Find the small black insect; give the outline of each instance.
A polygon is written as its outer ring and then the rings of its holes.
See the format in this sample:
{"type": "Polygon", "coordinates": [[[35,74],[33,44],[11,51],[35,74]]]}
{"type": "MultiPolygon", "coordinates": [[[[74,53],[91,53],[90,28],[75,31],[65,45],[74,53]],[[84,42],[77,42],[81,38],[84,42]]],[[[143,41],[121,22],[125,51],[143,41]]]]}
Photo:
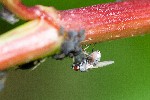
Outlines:
{"type": "Polygon", "coordinates": [[[60,60],[68,56],[71,57],[77,56],[78,55],[82,52],[82,48],[80,44],[82,40],[83,41],[85,38],[85,33],[84,35],[85,31],[83,30],[79,30],[81,31],[76,32],[78,31],[70,31],[67,33],[67,37],[61,47],[61,50],[59,54],[56,54],[52,57],[55,59],[60,60]]]}
{"type": "Polygon", "coordinates": [[[27,63],[22,65],[19,65],[17,69],[22,69],[23,70],[30,69],[34,70],[36,68],[47,59],[45,58],[41,58],[43,59],[40,59],[33,61],[27,63]]]}

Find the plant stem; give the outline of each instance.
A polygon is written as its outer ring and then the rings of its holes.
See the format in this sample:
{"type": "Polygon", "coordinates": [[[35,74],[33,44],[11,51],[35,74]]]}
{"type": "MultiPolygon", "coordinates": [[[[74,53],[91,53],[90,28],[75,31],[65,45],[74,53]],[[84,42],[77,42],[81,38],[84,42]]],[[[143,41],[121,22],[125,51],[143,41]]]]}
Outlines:
{"type": "Polygon", "coordinates": [[[0,62],[0,70],[4,70],[4,69],[31,61],[51,54],[58,49],[59,49],[63,41],[64,37],[59,35],[59,30],[61,25],[66,31],[74,31],[85,30],[86,39],[81,44],[88,44],[110,40],[121,38],[124,38],[137,35],[144,34],[150,32],[150,0],[139,1],[137,2],[134,0],[123,2],[112,3],[102,4],[74,9],[62,11],[57,11],[53,9],[46,7],[42,6],[38,6],[29,8],[25,6],[18,0],[0,0],[6,7],[20,17],[29,20],[34,20],[26,24],[13,30],[3,34],[0,38],[0,57],[1,55],[0,62]]]}
{"type": "Polygon", "coordinates": [[[4,69],[18,65],[44,57],[48,55],[50,55],[59,50],[62,42],[63,41],[63,37],[59,35],[59,30],[52,26],[46,21],[43,19],[36,19],[21,26],[4,34],[0,37],[0,70],[4,70],[4,69]]]}
{"type": "Polygon", "coordinates": [[[138,0],[125,0],[124,2],[120,2],[103,4],[96,5],[92,6],[73,9],[62,11],[57,11],[53,9],[50,7],[39,6],[31,7],[29,8],[22,4],[20,0],[1,0],[1,2],[17,15],[24,19],[30,20],[44,16],[49,22],[58,28],[61,26],[66,30],[79,30],[84,29],[86,32],[86,40],[81,43],[85,44],[89,44],[97,42],[101,42],[109,40],[119,39],[120,38],[124,38],[137,35],[149,33],[150,29],[149,30],[150,24],[149,22],[150,18],[150,0],[146,0],[142,1],[138,0]]]}
{"type": "Polygon", "coordinates": [[[1,3],[5,6],[13,13],[19,17],[24,20],[33,20],[37,18],[41,18],[41,17],[46,19],[51,24],[57,28],[59,27],[57,21],[56,23],[57,14],[57,10],[55,8],[51,7],[46,7],[41,5],[37,5],[33,7],[28,7],[23,4],[22,4],[21,0],[0,0],[1,3]]]}
{"type": "Polygon", "coordinates": [[[60,17],[61,21],[60,22],[63,27],[68,30],[76,30],[85,29],[86,33],[86,39],[87,40],[83,41],[83,44],[91,43],[100,42],[122,38],[138,35],[145,34],[150,32],[150,0],[144,1],[146,2],[141,1],[135,2],[134,0],[131,2],[122,2],[103,4],[95,5],[93,6],[80,8],[63,11],[60,11],[60,17]]]}

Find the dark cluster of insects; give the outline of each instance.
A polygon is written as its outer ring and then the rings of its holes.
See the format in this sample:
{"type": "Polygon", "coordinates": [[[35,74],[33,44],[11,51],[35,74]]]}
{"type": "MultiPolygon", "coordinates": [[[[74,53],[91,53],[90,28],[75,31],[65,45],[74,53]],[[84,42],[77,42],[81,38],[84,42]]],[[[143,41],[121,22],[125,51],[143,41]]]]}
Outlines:
{"type": "Polygon", "coordinates": [[[82,48],[80,44],[82,40],[83,41],[85,38],[85,33],[84,35],[85,31],[83,30],[78,31],[80,32],[74,31],[70,31],[67,33],[67,37],[65,38],[64,42],[61,47],[61,50],[59,54],[55,54],[53,57],[53,58],[58,60],[61,59],[62,59],[66,57],[73,57],[78,55],[82,52],[82,48]]]}
{"type": "MultiPolygon", "coordinates": [[[[114,62],[109,62],[109,61],[102,64],[102,62],[100,62],[101,55],[100,51],[92,51],[92,53],[87,53],[82,47],[80,43],[85,40],[85,30],[73,31],[74,30],[66,32],[63,27],[60,28],[60,33],[61,35],[65,35],[65,39],[61,46],[61,49],[59,53],[57,54],[55,54],[51,57],[57,60],[61,60],[67,57],[73,58],[72,70],[73,69],[77,71],[79,70],[82,71],[87,71],[89,69],[93,68],[97,68],[99,66],[105,66],[110,64],[114,62]]],[[[2,6],[1,5],[0,17],[8,22],[12,24],[16,23],[19,19],[16,18],[15,15],[8,10],[7,9],[6,7],[2,6]]],[[[47,57],[46,58],[36,59],[38,60],[28,62],[28,63],[21,65],[18,66],[17,69],[23,69],[21,70],[28,69],[34,69],[38,67],[39,65],[45,61],[47,57]]]]}
{"type": "Polygon", "coordinates": [[[88,47],[84,49],[82,47],[80,43],[82,42],[80,41],[84,41],[85,37],[85,31],[83,30],[79,30],[81,31],[70,31],[67,33],[67,37],[61,47],[61,50],[59,54],[56,54],[52,57],[55,59],[60,60],[66,57],[74,58],[73,59],[72,69],[74,69],[76,71],[81,70],[79,71],[84,72],[88,71],[88,69],[96,68],[106,66],[111,64],[115,62],[113,61],[108,61],[100,62],[101,54],[99,50],[94,51],[93,49],[92,52],[93,53],[88,53],[85,51],[88,47]]]}
{"type": "MultiPolygon", "coordinates": [[[[85,39],[85,33],[84,35],[85,31],[83,30],[79,30],[81,31],[71,31],[67,32],[67,36],[65,38],[64,42],[62,43],[60,52],[57,54],[55,54],[51,57],[57,60],[61,60],[67,57],[69,57],[73,59],[73,62],[71,68],[75,70],[76,71],[81,70],[79,71],[84,72],[88,71],[88,69],[96,68],[106,66],[111,64],[115,62],[113,61],[108,61],[100,62],[101,55],[100,51],[96,50],[97,51],[92,50],[92,53],[88,53],[85,51],[88,47],[85,49],[83,49],[80,43],[85,39]]],[[[35,61],[32,61],[30,62],[19,66],[18,69],[32,69],[30,68],[34,69],[38,66],[43,62],[44,62],[46,58],[41,58],[43,59],[39,59],[35,61]]]]}
{"type": "MultiPolygon", "coordinates": [[[[65,58],[65,57],[69,57],[73,58],[74,57],[82,54],[82,48],[80,44],[80,42],[84,40],[85,39],[84,30],[82,30],[78,32],[74,31],[70,31],[67,33],[67,37],[66,38],[61,46],[61,48],[60,53],[56,54],[55,54],[51,57],[57,60],[61,60],[65,58]]],[[[24,69],[22,70],[27,69],[32,69],[30,68],[34,69],[38,66],[43,62],[44,62],[46,58],[41,58],[43,59],[40,59],[33,61],[27,63],[22,65],[18,66],[18,69],[24,69]]],[[[61,30],[61,34],[63,34],[62,32],[61,30]]],[[[80,62],[79,60],[78,62],[80,62]]],[[[83,57],[84,59],[84,56],[83,57]]],[[[80,58],[81,60],[81,57],[80,58]]]]}
{"type": "MultiPolygon", "coordinates": [[[[64,41],[62,45],[61,44],[61,48],[60,53],[56,54],[55,54],[51,57],[58,60],[61,60],[65,58],[65,57],[69,57],[74,58],[72,57],[76,57],[80,58],[79,59],[77,60],[75,61],[81,62],[81,60],[78,60],[81,59],[84,59],[84,55],[79,57],[78,56],[78,55],[82,55],[82,48],[80,44],[80,42],[84,40],[85,39],[84,30],[82,30],[78,32],[74,31],[71,31],[67,32],[67,36],[64,41]]],[[[41,58],[43,59],[40,59],[33,61],[27,63],[22,65],[18,66],[18,69],[24,69],[22,70],[27,69],[32,69],[30,68],[34,69],[38,66],[43,62],[44,62],[46,58],[41,58]]],[[[62,34],[63,34],[62,32],[65,32],[63,31],[62,30],[61,28],[61,35],[62,34]]]]}

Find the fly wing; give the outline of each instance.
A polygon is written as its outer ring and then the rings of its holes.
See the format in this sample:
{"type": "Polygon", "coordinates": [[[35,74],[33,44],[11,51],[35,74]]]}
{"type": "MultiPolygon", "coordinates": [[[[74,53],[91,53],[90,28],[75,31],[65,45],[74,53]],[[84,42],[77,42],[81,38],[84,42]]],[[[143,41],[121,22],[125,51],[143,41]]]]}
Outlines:
{"type": "Polygon", "coordinates": [[[104,62],[100,62],[95,66],[93,66],[93,68],[97,68],[102,67],[113,64],[115,62],[113,61],[102,61],[104,62]]]}

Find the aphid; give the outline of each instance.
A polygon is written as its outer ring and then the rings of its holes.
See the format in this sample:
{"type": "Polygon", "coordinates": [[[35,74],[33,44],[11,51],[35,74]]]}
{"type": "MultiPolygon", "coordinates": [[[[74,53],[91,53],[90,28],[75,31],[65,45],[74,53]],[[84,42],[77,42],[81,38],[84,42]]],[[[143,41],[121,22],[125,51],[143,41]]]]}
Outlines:
{"type": "Polygon", "coordinates": [[[64,42],[61,47],[61,50],[59,54],[56,54],[52,57],[55,59],[61,60],[62,59],[68,56],[71,57],[75,56],[81,53],[82,51],[82,49],[80,45],[80,42],[84,40],[85,38],[85,33],[84,35],[85,31],[83,30],[79,30],[81,31],[76,32],[78,31],[71,31],[67,32],[67,34],[65,35],[67,35],[65,40],[64,41],[64,42]]]}
{"type": "Polygon", "coordinates": [[[101,55],[100,51],[95,51],[93,52],[89,55],[85,55],[88,56],[83,59],[82,60],[79,64],[79,61],[78,64],[75,60],[74,62],[75,62],[72,66],[72,68],[76,71],[80,70],[81,72],[85,72],[89,70],[87,69],[90,69],[102,67],[109,65],[114,63],[114,61],[106,61],[100,62],[101,55]]]}

